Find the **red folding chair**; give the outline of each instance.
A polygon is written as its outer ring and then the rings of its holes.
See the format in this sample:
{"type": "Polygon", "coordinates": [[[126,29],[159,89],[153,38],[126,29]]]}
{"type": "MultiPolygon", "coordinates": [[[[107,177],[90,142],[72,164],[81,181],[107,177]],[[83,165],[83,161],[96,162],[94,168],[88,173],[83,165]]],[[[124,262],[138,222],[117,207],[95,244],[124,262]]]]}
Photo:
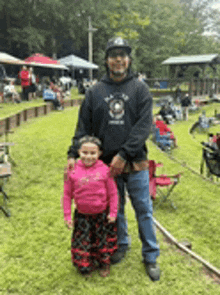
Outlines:
{"type": "Polygon", "coordinates": [[[176,208],[171,199],[169,198],[172,192],[175,187],[179,182],[181,174],[181,173],[174,175],[169,176],[162,174],[158,176],[156,176],[156,171],[157,167],[160,167],[164,165],[161,163],[157,163],[153,160],[149,160],[149,187],[150,195],[153,200],[155,201],[157,193],[160,197],[160,200],[158,204],[154,207],[159,208],[160,204],[168,200],[170,201],[171,205],[175,210],[176,208]],[[165,190],[163,189],[166,188],[165,190]]]}

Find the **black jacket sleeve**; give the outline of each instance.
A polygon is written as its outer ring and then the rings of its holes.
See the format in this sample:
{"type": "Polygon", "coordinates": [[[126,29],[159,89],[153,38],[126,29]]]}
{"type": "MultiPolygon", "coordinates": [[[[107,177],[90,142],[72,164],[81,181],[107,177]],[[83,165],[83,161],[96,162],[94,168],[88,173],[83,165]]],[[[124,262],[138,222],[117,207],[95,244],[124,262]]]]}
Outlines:
{"type": "Polygon", "coordinates": [[[86,135],[92,135],[92,113],[90,104],[90,100],[89,95],[86,95],[86,97],[81,106],[79,112],[77,125],[76,129],[75,134],[72,139],[72,143],[68,151],[68,158],[78,158],[78,143],[79,139],[86,135]]]}
{"type": "Polygon", "coordinates": [[[152,97],[146,84],[141,83],[141,85],[139,85],[137,101],[137,119],[126,141],[122,146],[121,150],[119,151],[119,155],[126,160],[129,158],[137,158],[140,151],[143,150],[143,145],[144,147],[146,141],[149,136],[151,129],[153,117],[152,115],[153,101],[152,97]]]}

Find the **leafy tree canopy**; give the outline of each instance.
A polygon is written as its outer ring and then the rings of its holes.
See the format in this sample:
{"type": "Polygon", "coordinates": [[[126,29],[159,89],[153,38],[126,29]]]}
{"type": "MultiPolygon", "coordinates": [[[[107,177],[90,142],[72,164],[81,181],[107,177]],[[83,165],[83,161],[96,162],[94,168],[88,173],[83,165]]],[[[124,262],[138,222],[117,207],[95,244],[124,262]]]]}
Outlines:
{"type": "Polygon", "coordinates": [[[128,39],[133,49],[132,53],[134,58],[133,67],[137,71],[147,72],[150,76],[159,77],[162,71],[161,62],[168,57],[173,56],[209,53],[219,53],[220,12],[213,7],[215,0],[135,0],[121,0],[117,1],[113,0],[24,0],[19,1],[13,0],[1,0],[0,5],[0,50],[5,51],[19,57],[24,58],[33,53],[39,52],[50,56],[59,57],[73,53],[84,58],[88,58],[88,17],[91,17],[93,27],[97,29],[93,36],[93,47],[94,63],[103,64],[104,52],[107,40],[114,36],[121,36],[128,39]],[[217,32],[215,37],[203,35],[206,30],[217,32]]]}

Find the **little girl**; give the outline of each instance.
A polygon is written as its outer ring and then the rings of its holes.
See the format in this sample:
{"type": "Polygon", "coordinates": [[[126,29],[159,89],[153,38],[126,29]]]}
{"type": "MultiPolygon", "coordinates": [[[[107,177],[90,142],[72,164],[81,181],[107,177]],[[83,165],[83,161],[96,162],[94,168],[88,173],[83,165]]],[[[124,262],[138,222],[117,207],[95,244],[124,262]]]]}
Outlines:
{"type": "Polygon", "coordinates": [[[101,143],[99,139],[91,136],[86,136],[80,139],[78,153],[80,158],[75,164],[74,169],[68,172],[67,179],[64,180],[64,192],[63,201],[64,219],[66,224],[69,229],[74,227],[72,235],[71,251],[72,255],[72,262],[78,269],[81,274],[89,276],[92,270],[98,265],[100,268],[100,276],[107,276],[110,272],[110,257],[117,249],[117,233],[116,222],[118,201],[117,188],[113,178],[110,178],[109,167],[100,160],[99,161],[101,143]],[[71,202],[74,198],[75,207],[74,220],[71,219],[71,202]]]}

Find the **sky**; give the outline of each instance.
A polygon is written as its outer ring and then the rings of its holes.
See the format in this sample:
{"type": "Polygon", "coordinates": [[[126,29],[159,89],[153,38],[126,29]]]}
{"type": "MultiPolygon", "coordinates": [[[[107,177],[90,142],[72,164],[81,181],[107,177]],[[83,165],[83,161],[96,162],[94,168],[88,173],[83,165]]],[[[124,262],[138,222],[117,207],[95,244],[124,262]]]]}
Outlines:
{"type": "MultiPolygon", "coordinates": [[[[211,6],[212,8],[217,9],[220,11],[220,0],[217,0],[219,1],[215,1],[217,2],[211,6]]],[[[210,32],[208,31],[209,32],[204,32],[203,35],[208,35],[206,36],[214,35],[212,36],[216,35],[216,32],[214,31],[210,32]]]]}
{"type": "Polygon", "coordinates": [[[216,3],[212,5],[213,8],[218,9],[220,10],[220,1],[217,1],[216,3]]]}

